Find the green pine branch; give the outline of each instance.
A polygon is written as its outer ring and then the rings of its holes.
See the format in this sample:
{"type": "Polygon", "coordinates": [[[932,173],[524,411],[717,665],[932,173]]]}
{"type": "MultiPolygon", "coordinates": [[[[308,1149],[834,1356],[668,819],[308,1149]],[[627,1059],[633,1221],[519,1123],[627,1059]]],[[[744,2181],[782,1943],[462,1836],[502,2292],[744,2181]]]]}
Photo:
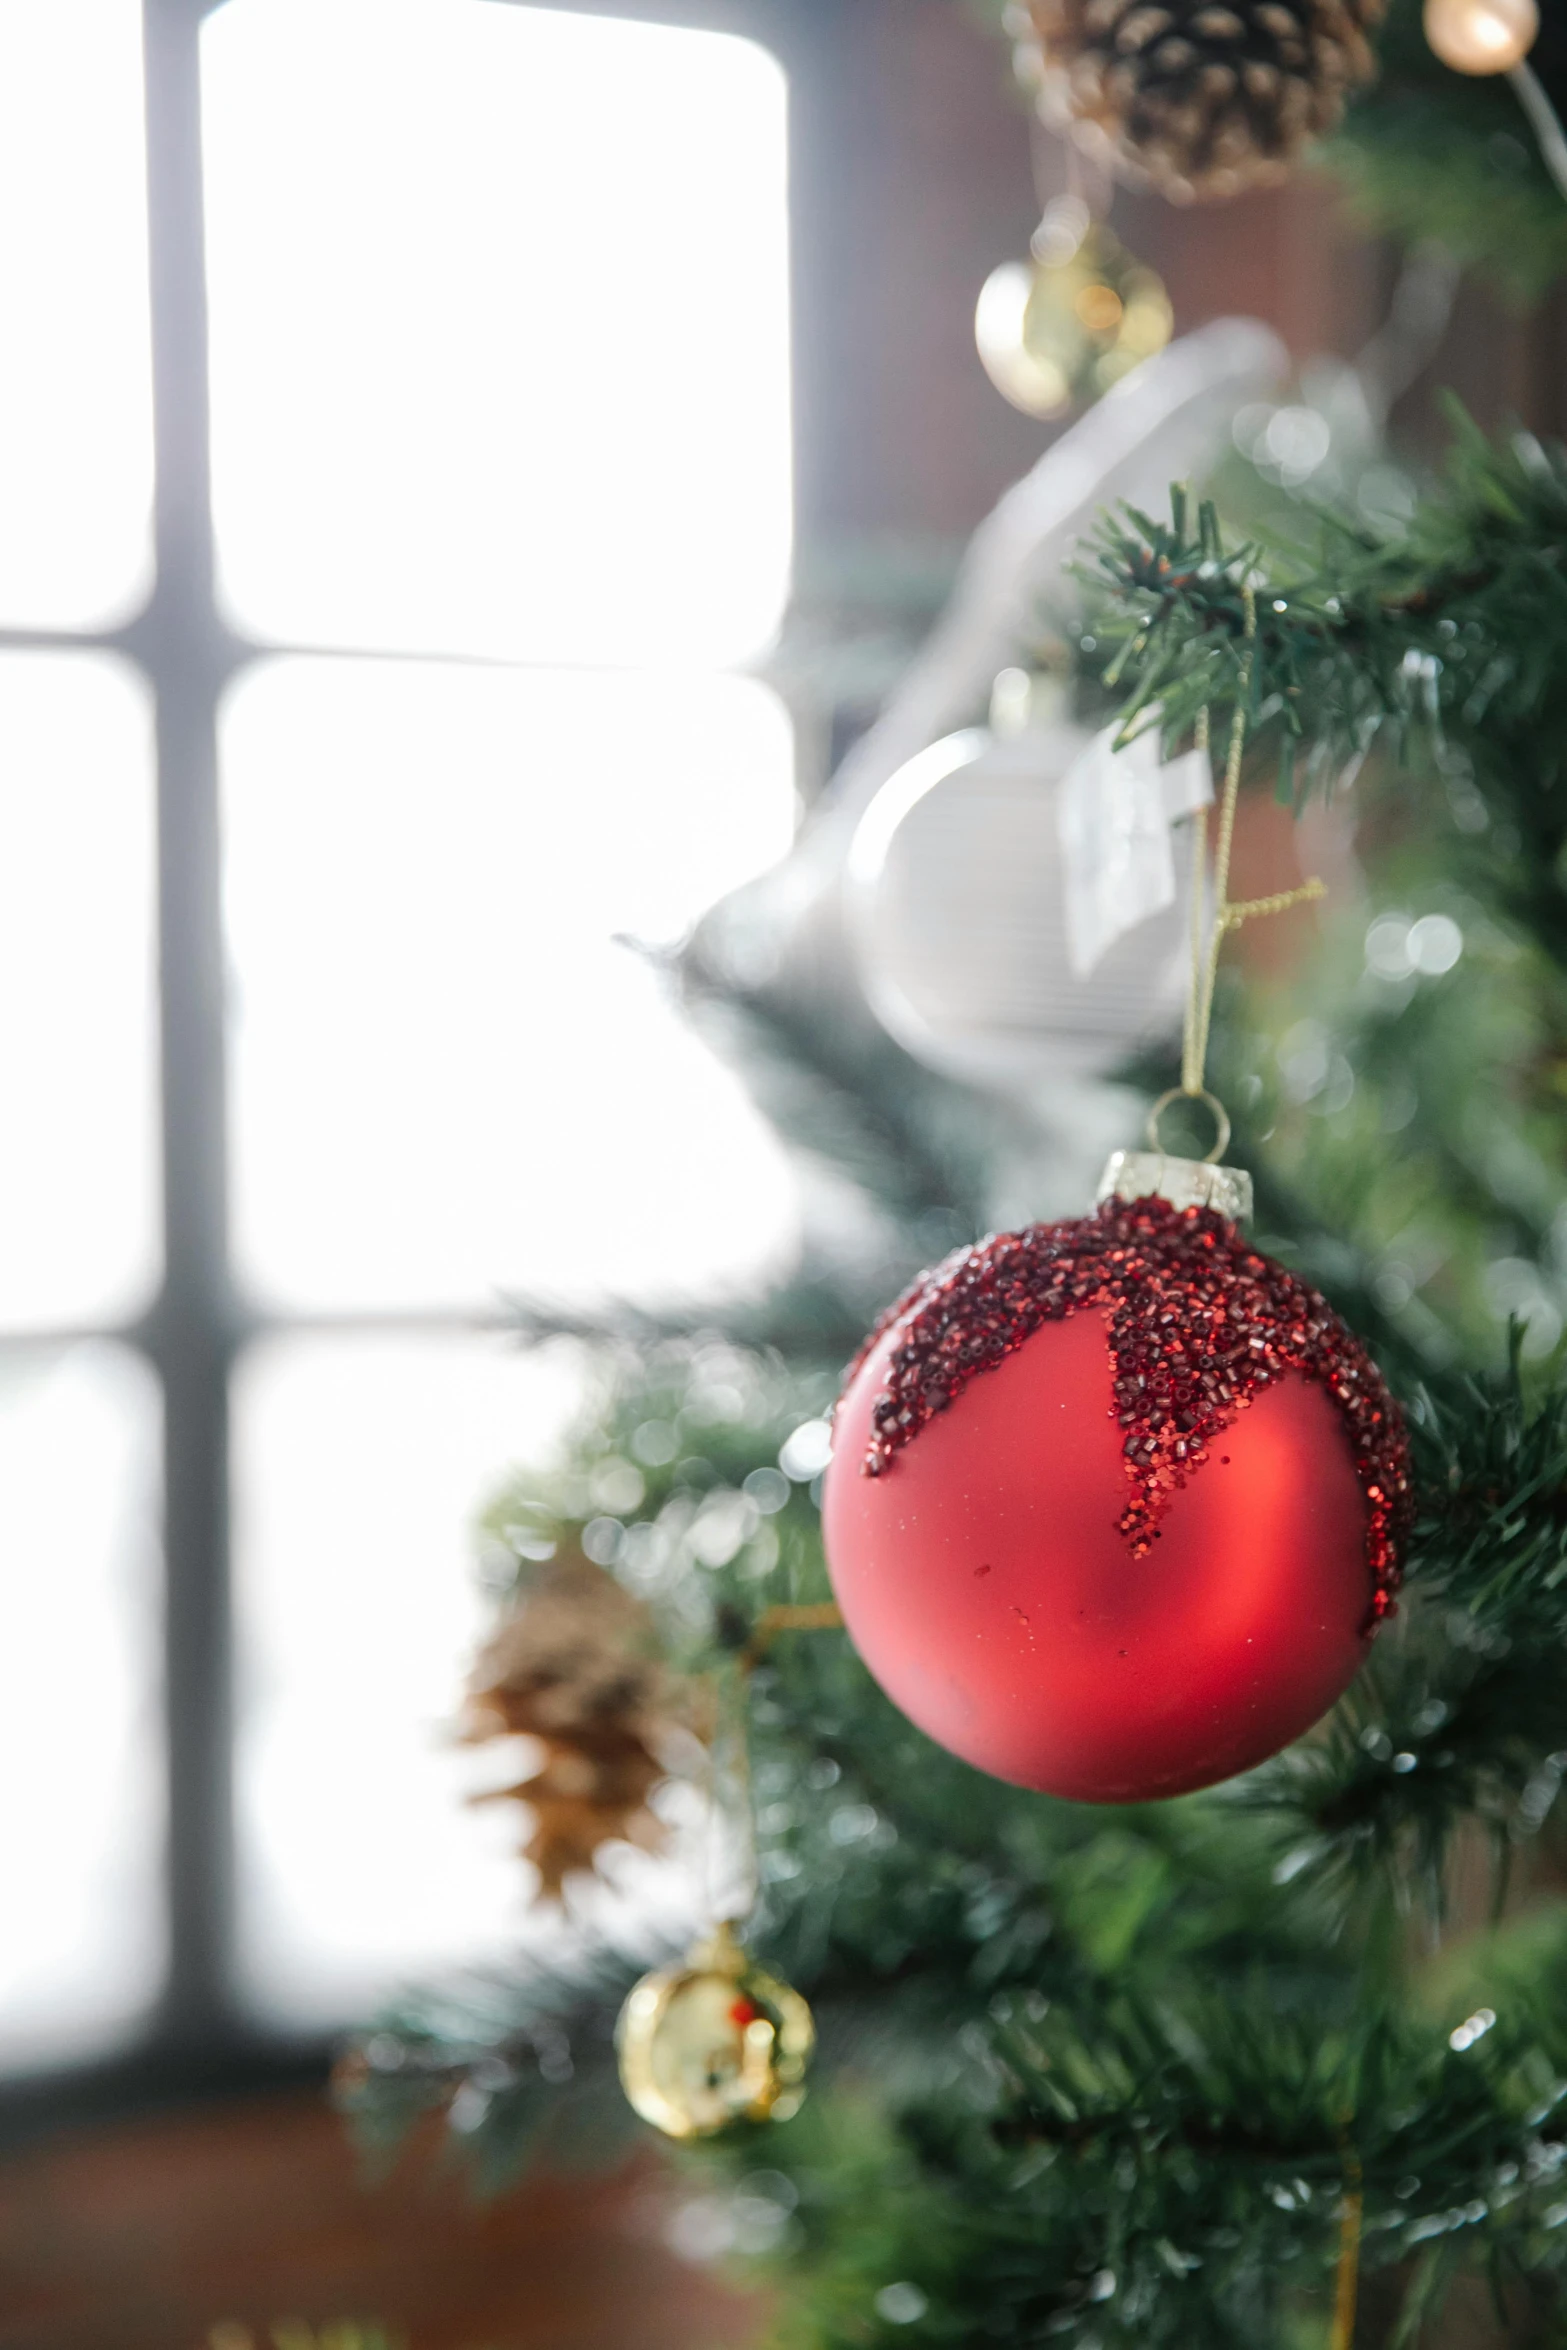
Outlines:
{"type": "Polygon", "coordinates": [[[1246,1783],[1242,1798],[1302,1830],[1280,1870],[1360,1890],[1406,1875],[1440,1913],[1446,1853],[1464,1822],[1482,1824],[1503,1867],[1508,1850],[1537,1832],[1556,1800],[1567,1765],[1567,1389],[1555,1381],[1534,1398],[1524,1389],[1515,1344],[1512,1363],[1498,1379],[1465,1378],[1416,1397],[1411,1417],[1419,1475],[1419,1510],[1408,1548],[1406,1621],[1385,1632],[1370,1665],[1335,1711],[1321,1739],[1299,1743],[1246,1783]]]}
{"type": "MultiPolygon", "coordinates": [[[[1176,740],[1209,708],[1219,742],[1241,702],[1259,757],[1271,753],[1293,795],[1386,744],[1411,763],[1400,785],[1430,868],[1464,873],[1463,959],[1400,993],[1360,972],[1358,952],[1330,1015],[1362,1089],[1329,1148],[1332,1119],[1292,1104],[1233,1006],[1216,1037],[1221,1082],[1258,1183],[1260,1240],[1326,1288],[1409,1399],[1419,1485],[1400,1619],[1378,1638],[1369,1667],[1322,1729],[1246,1781],[1177,1803],[1104,1811],[1038,1797],[984,1778],[931,1745],[888,1704],[833,1630],[777,1638],[752,1676],[747,1717],[762,1891],[750,1935],[816,2005],[822,2042],[811,2096],[788,2124],[745,2131],[690,2156],[704,2194],[728,2192],[788,2276],[779,2350],[1039,2340],[1083,2350],[1278,2350],[1321,2341],[1347,2191],[1362,2193],[1367,2272],[1384,2271],[1408,2338],[1460,2266],[1488,2273],[1560,2332],[1567,2306],[1567,1914],[1558,1896],[1432,1963],[1426,1959],[1457,1849],[1479,1828],[1499,1874],[1536,1839],[1547,1852],[1567,1762],[1567,1371],[1560,1361],[1483,1365],[1493,1344],[1487,1309],[1454,1280],[1427,1320],[1441,1346],[1389,1299],[1379,1247],[1435,1199],[1474,1250],[1545,1254],[1558,1209],[1552,998],[1567,1001],[1567,463],[1520,440],[1496,451],[1466,433],[1444,487],[1396,543],[1327,524],[1311,556],[1226,548],[1214,519],[1107,525],[1095,561],[1111,663],[1135,725],[1160,710],[1176,740]],[[1376,1105],[1383,1079],[1419,1082],[1415,1124],[1390,1145],[1376,1105]],[[1445,830],[1446,788],[1459,771],[1485,806],[1484,828],[1445,830]],[[1508,1226],[1492,1158],[1504,1128],[1517,1145],[1508,1226]]],[[[644,1319],[614,1324],[600,1382],[565,1458],[500,1496],[488,1532],[520,1563],[594,1524],[659,1616],[664,1646],[682,1668],[730,1673],[767,1608],[827,1595],[817,1508],[774,1471],[790,1430],[826,1408],[830,1351],[799,1333],[852,1329],[862,1312],[853,1278],[821,1266],[823,1316],[669,1340],[644,1319]],[[733,1549],[697,1530],[735,1523],[733,1549]]],[[[492,2181],[572,2136],[604,2152],[632,2125],[614,2083],[614,2009],[639,1955],[587,1937],[555,1962],[508,1978],[476,1978],[405,2004],[362,2036],[341,2090],[362,2136],[385,2149],[418,2112],[446,2111],[454,2139],[492,2181]]],[[[692,969],[697,1007],[754,1071],[760,1097],[806,1153],[854,1183],[890,1231],[914,1234],[931,1210],[979,1222],[989,1167],[1007,1138],[950,1089],[845,1027],[692,969]]]]}
{"type": "Polygon", "coordinates": [[[1521,434],[1495,448],[1463,419],[1444,480],[1404,536],[1387,540],[1330,515],[1318,517],[1318,546],[1288,559],[1252,543],[1226,547],[1215,507],[1174,494],[1168,523],[1129,508],[1105,521],[1081,568],[1095,635],[1116,647],[1104,671],[1106,686],[1125,693],[1124,726],[1129,733],[1157,719],[1170,746],[1188,742],[1206,711],[1220,759],[1238,711],[1254,753],[1272,756],[1281,797],[1298,802],[1359,764],[1376,741],[1402,757],[1416,744],[1474,757],[1481,790],[1499,787],[1490,755],[1500,733],[1531,739],[1534,793],[1567,783],[1562,648],[1567,642],[1567,458],[1521,434]]]}

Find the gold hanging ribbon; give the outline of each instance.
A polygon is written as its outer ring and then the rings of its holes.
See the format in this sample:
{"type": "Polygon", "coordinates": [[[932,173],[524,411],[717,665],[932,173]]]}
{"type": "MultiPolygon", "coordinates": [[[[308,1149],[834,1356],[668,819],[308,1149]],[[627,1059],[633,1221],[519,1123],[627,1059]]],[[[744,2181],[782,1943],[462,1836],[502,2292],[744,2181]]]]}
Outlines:
{"type": "Polygon", "coordinates": [[[843,1629],[844,1620],[840,1609],[834,1601],[793,1605],[775,1605],[764,1610],[755,1623],[750,1639],[739,1655],[741,1675],[748,1675],[761,1663],[779,1632],[790,1630],[843,1629]]]}
{"type": "MultiPolygon", "coordinates": [[[[1314,876],[1296,888],[1261,898],[1231,903],[1228,897],[1229,874],[1246,736],[1246,706],[1251,687],[1257,630],[1255,591],[1249,583],[1242,587],[1247,651],[1230,730],[1213,865],[1211,919],[1204,925],[1207,888],[1208,808],[1196,811],[1191,889],[1190,974],[1184,1021],[1181,1086],[1155,1106],[1150,1118],[1150,1140],[1157,1149],[1157,1126],[1162,1109],[1179,1096],[1206,1101],[1215,1114],[1225,1139],[1230,1125],[1222,1106],[1207,1091],[1204,1082],[1218,967],[1224,938],[1250,920],[1275,915],[1326,895],[1325,883],[1314,876]]],[[[1209,720],[1206,708],[1198,714],[1196,737],[1199,748],[1209,748],[1209,720]]]]}
{"type": "Polygon", "coordinates": [[[1353,2350],[1358,2293],[1359,2262],[1363,2215],[1362,2171],[1352,2147],[1345,2146],[1345,2193],[1341,2217],[1339,2254],[1337,2266],[1334,2314],[1330,2350],[1353,2350]]]}
{"type": "Polygon", "coordinates": [[[715,1817],[726,1807],[744,1829],[747,1897],[727,1906],[718,1904],[714,1876],[715,1848],[711,1833],[703,1845],[703,1905],[716,1916],[721,1906],[733,1907],[735,1924],[748,1914],[755,1901],[756,1851],[746,1707],[750,1679],[781,1632],[843,1629],[844,1618],[835,1601],[797,1604],[777,1604],[764,1609],[754,1623],[748,1641],[733,1659],[733,1669],[716,1676],[715,1698],[716,1716],[707,1749],[706,1795],[715,1817]],[[733,1794],[726,1806],[724,1788],[726,1771],[733,1794]]]}

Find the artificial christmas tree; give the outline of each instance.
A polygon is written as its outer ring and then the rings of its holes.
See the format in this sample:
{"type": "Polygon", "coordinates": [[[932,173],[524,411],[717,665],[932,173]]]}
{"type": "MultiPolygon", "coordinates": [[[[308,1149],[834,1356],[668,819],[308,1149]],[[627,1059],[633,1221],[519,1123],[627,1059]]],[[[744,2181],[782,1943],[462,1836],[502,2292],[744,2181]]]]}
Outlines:
{"type": "MultiPolygon", "coordinates": [[[[1167,2346],[1409,2342],[1451,2302],[1470,2342],[1550,2340],[1567,2306],[1567,2038],[1561,2019],[1567,1924],[1554,1825],[1567,1733],[1567,1389],[1553,1353],[1567,1164],[1567,751],[1567,458],[1524,438],[1495,448],[1461,432],[1447,480],[1395,541],[1330,531],[1318,563],[1228,544],[1213,513],[1116,521],[1091,559],[1080,693],[1089,716],[1117,699],[1134,726],[1155,699],[1172,750],[1206,712],[1216,741],[1244,715],[1254,789],[1318,790],[1359,760],[1367,891],[1283,989],[1217,989],[1208,1080],[1233,1108],[1236,1157],[1257,1180],[1256,1249],[1285,1265],[1291,1299],[1319,1289],[1374,1356],[1405,1411],[1413,1460],[1399,1608],[1323,1728],[1241,1779],[1178,1801],[1107,1808],[1038,1796],[974,1772],[899,1717],[831,1622],[817,1509],[822,1424],[863,1309],[822,1282],[737,1311],[731,1331],[638,1343],[604,1333],[608,1383],[561,1472],[501,1501],[493,1522],[575,1540],[574,1496],[654,1425],[672,1433],[619,1537],[675,1670],[705,1674],[746,1721],[759,1895],[745,1930],[754,1963],[809,1997],[823,2031],[810,2097],[792,2120],[739,2124],[703,2152],[708,2198],[733,2197],[735,2244],[771,2244],[787,2279],[776,2339],[815,2350],[1003,2340],[1167,2346]],[[1458,2301],[1466,2274],[1490,2282],[1500,2317],[1458,2301]]],[[[634,1917],[597,1916],[571,1965],[410,2001],[365,2039],[344,2100],[370,2140],[441,2104],[493,2178],[532,2144],[613,2147],[638,2125],[614,2085],[614,2018],[654,1951],[634,1917]]],[[[849,1090],[842,1039],[794,1021],[757,985],[729,997],[799,1130],[867,1138],[840,1159],[906,1216],[984,1207],[985,1103],[925,1125],[914,1215],[908,1153],[872,1145],[908,1116],[909,1062],[861,1056],[849,1090]]],[[[1211,1459],[1174,1507],[1229,1473],[1211,1459]]],[[[1149,1063],[1150,1092],[1180,1072],[1149,1063]]]]}
{"type": "MultiPolygon", "coordinates": [[[[959,1083],[953,1056],[908,1057],[852,990],[841,930],[832,988],[793,986],[761,892],[697,935],[670,975],[781,1127],[856,1211],[775,1293],[661,1333],[636,1313],[574,1319],[602,1374],[564,1458],[497,1500],[490,1539],[515,1550],[518,1590],[474,1691],[495,1722],[568,1742],[518,1794],[543,1820],[534,1862],[575,1929],[526,1969],[413,1995],[369,2029],[340,2072],[341,2102],[366,2142],[384,2148],[435,2107],[494,2184],[532,2155],[610,2153],[646,2125],[691,2140],[708,2242],[773,2263],[778,2350],[1060,2342],[1072,2350],[1453,2350],[1560,2340],[1567,2315],[1567,1855],[1557,1818],[1567,1727],[1567,454],[1520,433],[1492,446],[1460,420],[1448,469],[1396,523],[1305,515],[1232,467],[1230,502],[1279,526],[1241,532],[1178,492],[1165,519],[1121,508],[1079,552],[1077,602],[1039,616],[1077,728],[1156,733],[1166,760],[1228,746],[1209,897],[1194,892],[1193,981],[1181,1048],[1143,1041],[1122,1077],[1172,1113],[1219,1099],[1257,1209],[1242,1232],[1240,1186],[1188,1196],[1124,1163],[1101,1213],[1037,1225],[1062,1154],[1036,1102],[959,1083]],[[1298,870],[1231,904],[1228,869],[1242,785],[1296,809],[1356,791],[1358,856],[1286,975],[1242,987],[1219,957],[1241,923],[1314,894],[1298,870]],[[690,1869],[689,1913],[656,1931],[634,1902],[574,1901],[608,1826],[646,1837],[671,1690],[707,1747],[708,1808],[681,1833],[737,1870],[690,1869]],[[568,1664],[528,1595],[542,1561],[588,1562],[635,1598],[599,1611],[615,1636],[568,1664]],[[562,1768],[600,1773],[559,1836],[562,1768]],[[907,1291],[847,1383],[867,1322],[907,1291]],[[632,1620],[657,1654],[616,1651],[632,1620]]],[[[1076,44],[1080,101],[1143,160],[1208,193],[1294,152],[1376,53],[1383,75],[1349,108],[1339,142],[1398,207],[1541,282],[1567,258],[1546,152],[1522,146],[1516,205],[1489,203],[1518,101],[1438,62],[1417,8],[1058,9],[1042,3],[1007,29],[1076,44]],[[1433,121],[1470,125],[1427,154],[1433,121]]],[[[980,707],[972,653],[1006,631],[961,609],[848,773],[801,860],[815,920],[877,786],[980,707]]],[[[1039,547],[1020,545],[1024,507],[1066,536],[1084,494],[1045,496],[1049,462],[989,535],[962,591],[1014,614],[1039,547]]],[[[1181,346],[1117,392],[1083,442],[1128,465],[1111,409],[1177,419],[1260,360],[1235,354],[1185,389],[1181,346]]],[[[1190,796],[1191,871],[1207,866],[1208,816],[1190,796]]],[[[1556,88],[1558,27],[1536,44],[1541,89],[1556,88]]]]}

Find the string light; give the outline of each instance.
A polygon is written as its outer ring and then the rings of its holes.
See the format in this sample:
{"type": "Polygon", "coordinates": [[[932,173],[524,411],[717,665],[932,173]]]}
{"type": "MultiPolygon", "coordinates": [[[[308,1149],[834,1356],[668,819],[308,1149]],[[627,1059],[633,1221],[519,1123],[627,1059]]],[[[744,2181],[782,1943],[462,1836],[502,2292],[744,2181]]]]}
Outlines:
{"type": "Polygon", "coordinates": [[[1423,23],[1427,39],[1437,57],[1455,71],[1472,76],[1507,75],[1535,133],[1542,159],[1563,196],[1567,198],[1567,136],[1545,86],[1526,61],[1540,30],[1539,0],[1425,0],[1423,23]]]}
{"type": "Polygon", "coordinates": [[[1474,77],[1509,73],[1525,60],[1538,36],[1540,21],[1537,0],[1425,0],[1424,27],[1428,42],[1439,59],[1454,70],[1474,77]]]}

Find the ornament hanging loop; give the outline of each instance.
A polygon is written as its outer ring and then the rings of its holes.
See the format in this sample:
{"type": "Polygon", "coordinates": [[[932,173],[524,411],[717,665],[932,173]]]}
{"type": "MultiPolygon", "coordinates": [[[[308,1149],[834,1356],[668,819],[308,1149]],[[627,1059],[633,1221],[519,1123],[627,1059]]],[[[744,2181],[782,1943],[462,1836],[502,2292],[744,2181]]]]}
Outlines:
{"type": "Polygon", "coordinates": [[[1190,1088],[1183,1085],[1169,1089],[1154,1104],[1149,1113],[1146,1131],[1150,1150],[1162,1154],[1164,1149],[1159,1136],[1160,1123],[1166,1111],[1178,1101],[1198,1101],[1208,1110],[1214,1121],[1215,1137],[1209,1150],[1203,1155],[1202,1164],[1215,1165],[1222,1160],[1231,1138],[1231,1121],[1222,1101],[1201,1086],[1190,1088]]]}

